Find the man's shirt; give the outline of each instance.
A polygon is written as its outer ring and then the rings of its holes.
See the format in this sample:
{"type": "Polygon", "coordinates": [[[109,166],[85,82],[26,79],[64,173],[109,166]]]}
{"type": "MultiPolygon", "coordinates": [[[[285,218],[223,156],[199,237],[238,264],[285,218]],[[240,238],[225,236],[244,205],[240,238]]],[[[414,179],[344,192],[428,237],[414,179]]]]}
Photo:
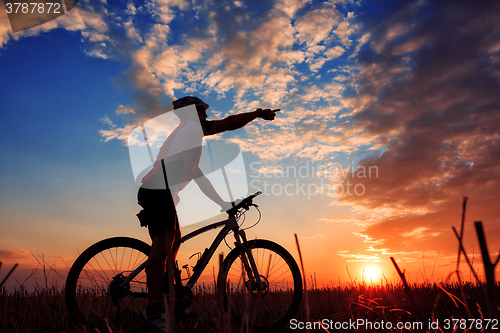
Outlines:
{"type": "Polygon", "coordinates": [[[181,122],[177,128],[170,134],[160,149],[152,170],[142,179],[142,188],[153,189],[166,189],[166,186],[161,163],[162,158],[164,161],[168,182],[175,204],[178,204],[178,192],[185,188],[190,181],[195,178],[197,172],[202,150],[203,135],[204,137],[213,125],[213,121],[200,120],[199,122],[190,120],[181,122]]]}

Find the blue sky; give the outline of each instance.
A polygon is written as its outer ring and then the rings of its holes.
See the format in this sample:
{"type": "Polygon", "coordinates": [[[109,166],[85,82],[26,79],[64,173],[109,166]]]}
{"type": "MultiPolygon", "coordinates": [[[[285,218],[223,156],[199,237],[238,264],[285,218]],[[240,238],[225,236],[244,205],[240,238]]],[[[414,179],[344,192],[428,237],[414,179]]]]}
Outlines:
{"type": "MultiPolygon", "coordinates": [[[[153,1],[81,1],[73,10],[53,21],[19,33],[12,33],[4,7],[0,5],[0,96],[3,129],[0,133],[0,210],[0,253],[4,262],[32,262],[30,252],[46,254],[62,267],[92,242],[118,234],[148,239],[146,231],[139,228],[135,215],[138,210],[126,139],[135,126],[164,112],[172,100],[192,93],[210,103],[209,118],[215,119],[265,106],[283,110],[272,123],[257,121],[238,131],[221,134],[214,139],[238,144],[248,162],[259,162],[263,168],[256,174],[274,184],[320,184],[327,190],[360,183],[363,195],[320,193],[314,196],[270,194],[261,200],[265,219],[255,230],[255,236],[273,239],[293,249],[293,232],[303,239],[308,266],[324,281],[346,279],[345,265],[351,265],[351,272],[373,264],[388,276],[393,276],[388,256],[394,256],[422,282],[422,267],[438,258],[440,273],[433,277],[445,278],[456,259],[457,244],[450,227],[459,225],[462,197],[468,195],[470,220],[484,220],[492,250],[497,248],[500,231],[498,221],[499,137],[497,132],[500,78],[498,4],[445,1],[232,1],[157,0],[153,1]],[[377,177],[332,173],[298,179],[278,176],[281,169],[315,164],[331,171],[377,167],[377,177]]],[[[477,246],[471,222],[466,227],[467,247],[477,246]]]]}

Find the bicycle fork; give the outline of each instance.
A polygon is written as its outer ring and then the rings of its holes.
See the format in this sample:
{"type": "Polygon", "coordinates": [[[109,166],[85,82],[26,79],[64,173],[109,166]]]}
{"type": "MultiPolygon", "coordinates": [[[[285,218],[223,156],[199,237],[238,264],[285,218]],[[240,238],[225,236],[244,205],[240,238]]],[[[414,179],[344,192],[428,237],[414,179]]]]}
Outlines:
{"type": "Polygon", "coordinates": [[[247,238],[244,230],[240,230],[234,233],[235,239],[236,241],[235,245],[241,248],[242,252],[247,255],[241,255],[242,262],[247,274],[249,278],[250,286],[250,293],[253,289],[253,285],[254,281],[258,291],[263,291],[265,288],[264,283],[263,283],[253,256],[251,250],[253,249],[248,246],[247,238]]]}

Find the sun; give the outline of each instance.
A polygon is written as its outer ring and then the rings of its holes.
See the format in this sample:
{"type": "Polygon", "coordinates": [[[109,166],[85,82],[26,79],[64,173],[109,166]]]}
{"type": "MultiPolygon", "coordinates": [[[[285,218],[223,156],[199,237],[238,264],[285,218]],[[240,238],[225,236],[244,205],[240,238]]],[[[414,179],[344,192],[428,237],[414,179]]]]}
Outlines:
{"type": "Polygon", "coordinates": [[[363,267],[363,276],[365,281],[370,282],[378,282],[382,279],[382,275],[380,270],[377,266],[371,265],[363,267]]]}

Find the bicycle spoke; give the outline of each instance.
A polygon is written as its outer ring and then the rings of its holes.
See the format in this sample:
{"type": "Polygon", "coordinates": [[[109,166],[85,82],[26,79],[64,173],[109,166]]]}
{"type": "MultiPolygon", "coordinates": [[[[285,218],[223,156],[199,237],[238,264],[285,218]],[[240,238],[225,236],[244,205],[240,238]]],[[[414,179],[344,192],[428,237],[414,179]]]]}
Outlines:
{"type": "Polygon", "coordinates": [[[244,267],[244,261],[240,252],[233,252],[234,259],[230,259],[226,280],[228,282],[227,291],[228,303],[235,315],[242,320],[243,316],[249,319],[253,326],[262,327],[282,323],[286,316],[294,313],[298,308],[301,296],[301,281],[300,272],[297,265],[286,251],[277,244],[267,241],[257,241],[252,242],[251,253],[262,282],[263,289],[258,289],[254,279],[250,280],[244,267]],[[293,269],[290,263],[293,262],[293,269]]]}
{"type": "MultiPolygon", "coordinates": [[[[67,287],[66,293],[69,308],[77,310],[82,317],[95,328],[102,332],[126,332],[141,325],[143,321],[140,316],[141,311],[147,303],[147,298],[134,298],[125,291],[120,286],[128,274],[147,258],[149,246],[143,242],[127,238],[118,237],[102,241],[84,252],[77,261],[81,261],[77,269],[72,267],[68,277],[67,287]]],[[[145,272],[141,270],[125,287],[133,292],[147,293],[146,277],[145,272]]]]}

